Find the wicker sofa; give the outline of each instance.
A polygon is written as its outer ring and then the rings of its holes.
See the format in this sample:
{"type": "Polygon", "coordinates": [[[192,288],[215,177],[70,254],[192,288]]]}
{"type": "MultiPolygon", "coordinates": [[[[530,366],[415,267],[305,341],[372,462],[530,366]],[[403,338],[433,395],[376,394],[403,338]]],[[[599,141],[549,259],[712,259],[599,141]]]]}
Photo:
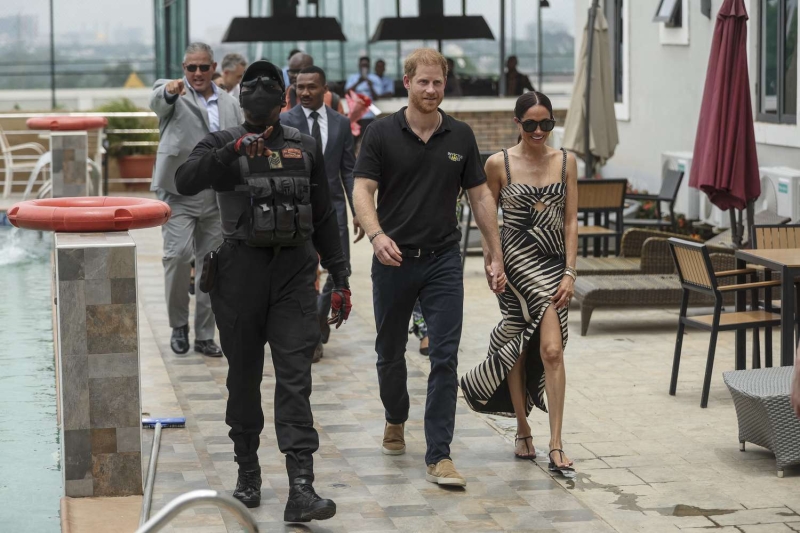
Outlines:
{"type": "MultiPolygon", "coordinates": [[[[673,274],[675,269],[667,241],[670,237],[692,240],[689,236],[648,229],[633,228],[626,231],[622,237],[620,257],[577,257],[577,269],[579,277],[588,276],[625,276],[635,274],[673,274]]],[[[709,250],[714,253],[734,254],[732,249],[723,247],[714,247],[709,250]]]]}
{"type": "MultiPolygon", "coordinates": [[[[586,336],[593,311],[598,308],[651,308],[680,307],[682,290],[678,276],[671,273],[624,275],[601,275],[579,276],[575,284],[574,301],[581,305],[581,336],[586,336]]],[[[730,253],[712,253],[711,258],[714,269],[718,271],[735,269],[735,257],[730,253]]],[[[712,307],[714,303],[713,297],[692,293],[689,302],[690,306],[712,307]]],[[[734,293],[727,293],[723,301],[725,305],[734,305],[734,293]]],[[[668,246],[666,240],[652,238],[648,241],[657,241],[657,246],[668,246]]],[[[733,283],[733,279],[725,281],[733,283]]]]}

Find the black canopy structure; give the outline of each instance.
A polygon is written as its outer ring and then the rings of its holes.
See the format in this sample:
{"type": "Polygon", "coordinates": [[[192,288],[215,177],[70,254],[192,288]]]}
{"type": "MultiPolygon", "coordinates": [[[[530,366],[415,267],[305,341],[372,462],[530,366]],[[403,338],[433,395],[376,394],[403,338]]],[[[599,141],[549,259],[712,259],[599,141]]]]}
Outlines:
{"type": "MultiPolygon", "coordinates": [[[[343,41],[347,40],[337,19],[332,17],[297,17],[298,0],[271,0],[272,16],[268,17],[238,17],[233,19],[223,37],[222,42],[274,42],[297,41],[299,36],[303,36],[303,41],[343,41]]],[[[318,7],[317,1],[308,1],[318,7]]]]}
{"type": "Polygon", "coordinates": [[[419,0],[419,17],[390,17],[381,19],[378,24],[370,42],[412,40],[436,40],[485,39],[494,40],[494,36],[485,19],[481,16],[444,16],[444,0],[419,0]]]}

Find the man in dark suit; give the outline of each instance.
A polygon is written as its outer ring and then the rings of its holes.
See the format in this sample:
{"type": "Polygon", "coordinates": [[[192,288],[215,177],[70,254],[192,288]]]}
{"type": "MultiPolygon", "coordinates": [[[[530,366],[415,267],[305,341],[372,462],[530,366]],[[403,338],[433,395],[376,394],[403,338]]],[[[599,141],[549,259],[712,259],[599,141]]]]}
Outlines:
{"type": "MultiPolygon", "coordinates": [[[[301,70],[296,79],[295,86],[298,100],[301,105],[281,114],[281,123],[297,128],[302,133],[311,135],[322,147],[332,202],[337,215],[343,252],[349,262],[349,231],[347,221],[347,205],[352,211],[355,238],[354,243],[359,241],[364,235],[353,209],[352,195],[353,191],[354,143],[349,120],[326,105],[324,99],[328,89],[325,72],[319,67],[311,66],[301,70]]],[[[326,343],[330,332],[327,320],[333,286],[333,280],[329,275],[318,299],[322,343],[326,343]]],[[[320,343],[314,357],[314,363],[322,357],[322,347],[320,343]]]]}

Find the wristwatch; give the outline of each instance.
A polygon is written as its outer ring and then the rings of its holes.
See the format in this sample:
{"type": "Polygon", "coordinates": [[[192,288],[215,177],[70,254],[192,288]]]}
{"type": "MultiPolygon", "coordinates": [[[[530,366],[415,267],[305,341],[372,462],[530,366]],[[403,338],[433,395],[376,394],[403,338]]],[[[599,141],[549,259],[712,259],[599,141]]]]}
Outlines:
{"type": "Polygon", "coordinates": [[[573,278],[574,281],[578,280],[577,279],[577,271],[573,268],[569,266],[565,267],[564,275],[567,275],[573,278]]]}

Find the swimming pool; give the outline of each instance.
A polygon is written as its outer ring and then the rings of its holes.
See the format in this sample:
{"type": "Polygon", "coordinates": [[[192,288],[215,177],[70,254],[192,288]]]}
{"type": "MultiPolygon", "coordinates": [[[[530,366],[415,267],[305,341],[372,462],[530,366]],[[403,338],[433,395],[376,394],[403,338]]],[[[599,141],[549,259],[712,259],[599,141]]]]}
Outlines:
{"type": "Polygon", "coordinates": [[[3,531],[47,533],[60,532],[59,503],[63,492],[59,456],[59,435],[56,416],[56,400],[52,322],[51,275],[50,253],[52,248],[52,235],[0,226],[0,523],[3,531]]]}

